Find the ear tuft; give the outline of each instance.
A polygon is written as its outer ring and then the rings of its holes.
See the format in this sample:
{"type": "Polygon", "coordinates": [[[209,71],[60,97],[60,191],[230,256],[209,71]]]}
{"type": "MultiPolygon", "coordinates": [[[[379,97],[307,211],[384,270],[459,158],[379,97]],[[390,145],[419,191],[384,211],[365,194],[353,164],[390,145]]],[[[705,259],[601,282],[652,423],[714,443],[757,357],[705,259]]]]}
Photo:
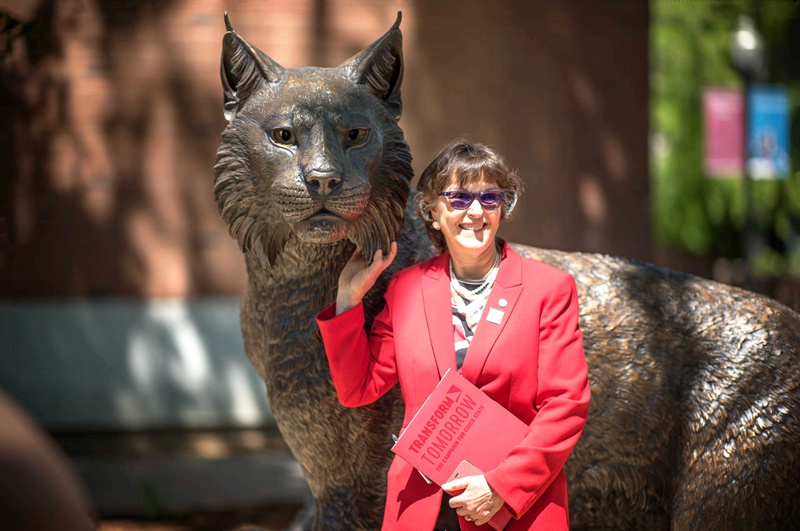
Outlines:
{"type": "Polygon", "coordinates": [[[364,50],[349,59],[339,67],[355,83],[364,85],[382,101],[391,115],[398,121],[402,113],[401,87],[402,83],[404,66],[402,50],[402,34],[399,27],[403,15],[399,11],[396,21],[387,33],[364,50]]]}
{"type": "Polygon", "coordinates": [[[251,96],[264,82],[275,83],[279,81],[285,69],[236,33],[226,12],[224,18],[227,31],[223,38],[220,71],[225,100],[224,111],[226,119],[230,122],[233,118],[241,103],[251,96]]]}

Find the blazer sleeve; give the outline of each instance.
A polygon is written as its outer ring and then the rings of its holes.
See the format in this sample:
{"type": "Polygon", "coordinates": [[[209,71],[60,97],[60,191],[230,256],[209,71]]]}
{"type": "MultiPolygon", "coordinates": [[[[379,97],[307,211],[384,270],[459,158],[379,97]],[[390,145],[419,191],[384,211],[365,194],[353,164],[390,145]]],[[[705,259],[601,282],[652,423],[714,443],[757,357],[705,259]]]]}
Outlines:
{"type": "Polygon", "coordinates": [[[556,284],[551,297],[544,304],[539,327],[538,389],[533,406],[536,414],[523,441],[494,469],[485,474],[486,480],[505,501],[517,518],[526,512],[549,486],[561,471],[572,449],[578,441],[586,421],[590,396],[587,365],[583,349],[581,332],[579,326],[579,311],[576,285],[572,276],[565,276],[556,284]]]}
{"type": "Polygon", "coordinates": [[[394,341],[391,309],[396,282],[392,280],[385,295],[386,304],[374,321],[369,335],[364,331],[365,320],[363,303],[335,316],[335,303],[321,312],[317,318],[330,368],[331,377],[341,404],[347,407],[356,407],[374,402],[392,388],[398,381],[396,369],[394,341]]]}

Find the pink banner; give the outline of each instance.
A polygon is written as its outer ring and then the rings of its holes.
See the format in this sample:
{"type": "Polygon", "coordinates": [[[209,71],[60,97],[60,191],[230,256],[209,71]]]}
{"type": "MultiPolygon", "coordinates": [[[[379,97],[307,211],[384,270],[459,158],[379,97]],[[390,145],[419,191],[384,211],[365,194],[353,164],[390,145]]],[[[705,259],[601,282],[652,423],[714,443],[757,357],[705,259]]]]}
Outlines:
{"type": "Polygon", "coordinates": [[[705,89],[703,95],[705,138],[705,145],[704,164],[706,175],[710,177],[741,177],[743,164],[743,98],[740,91],[728,89],[705,89]]]}

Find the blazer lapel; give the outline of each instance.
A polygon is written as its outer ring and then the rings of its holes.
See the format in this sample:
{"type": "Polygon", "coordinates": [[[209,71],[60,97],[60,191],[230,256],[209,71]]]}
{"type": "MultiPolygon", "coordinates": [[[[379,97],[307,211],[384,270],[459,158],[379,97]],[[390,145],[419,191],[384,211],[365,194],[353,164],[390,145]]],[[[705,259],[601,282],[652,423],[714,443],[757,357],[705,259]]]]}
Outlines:
{"type": "Polygon", "coordinates": [[[422,280],[422,291],[425,316],[429,335],[439,374],[440,380],[449,368],[456,369],[455,351],[449,281],[449,254],[443,254],[426,273],[422,280]]]}
{"type": "Polygon", "coordinates": [[[522,290],[522,259],[505,244],[499,271],[482,316],[467,352],[461,374],[470,381],[476,383],[494,344],[505,327],[510,315],[514,310],[522,290]]]}

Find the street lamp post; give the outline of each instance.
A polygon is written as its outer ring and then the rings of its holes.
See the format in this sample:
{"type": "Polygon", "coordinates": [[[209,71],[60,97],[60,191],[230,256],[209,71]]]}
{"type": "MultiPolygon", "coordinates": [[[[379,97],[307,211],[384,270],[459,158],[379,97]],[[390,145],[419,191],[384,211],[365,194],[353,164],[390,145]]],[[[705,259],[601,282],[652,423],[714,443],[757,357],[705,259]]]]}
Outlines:
{"type": "Polygon", "coordinates": [[[742,167],[745,216],[742,238],[743,246],[743,255],[745,266],[745,286],[751,289],[750,261],[755,249],[755,235],[753,195],[753,181],[748,162],[749,146],[748,137],[750,117],[749,106],[751,84],[762,76],[764,69],[764,48],[763,39],[757,30],[751,18],[743,15],[739,17],[737,27],[733,35],[731,46],[731,56],[733,64],[742,77],[743,87],[743,160],[742,167]]]}

